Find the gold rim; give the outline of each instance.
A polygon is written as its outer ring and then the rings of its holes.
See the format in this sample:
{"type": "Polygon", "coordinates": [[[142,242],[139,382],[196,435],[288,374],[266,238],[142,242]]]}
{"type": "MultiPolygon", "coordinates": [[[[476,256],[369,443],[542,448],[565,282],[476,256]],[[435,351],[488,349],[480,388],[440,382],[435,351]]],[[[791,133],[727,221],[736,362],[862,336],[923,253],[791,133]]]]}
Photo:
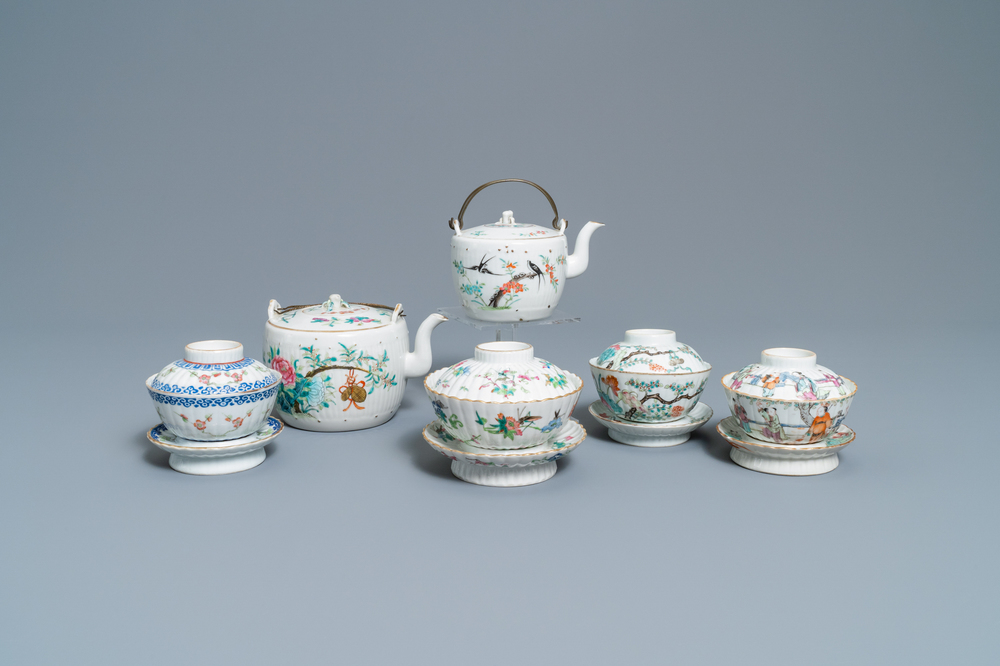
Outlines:
{"type": "MultiPolygon", "coordinates": [[[[594,412],[594,404],[604,405],[602,401],[599,399],[588,406],[588,411],[596,418],[601,421],[616,424],[620,424],[629,427],[652,428],[658,428],[672,427],[689,415],[683,416],[674,421],[662,423],[649,423],[620,421],[616,419],[602,416],[594,412]]],[[[698,421],[691,421],[681,427],[689,427],[692,425],[700,425],[706,423],[714,414],[714,410],[706,404],[699,401],[698,405],[703,405],[710,410],[709,414],[704,420],[698,421]]],[[[697,405],[691,410],[697,409],[697,405]]]]}
{"type": "Polygon", "coordinates": [[[605,372],[632,374],[643,375],[648,375],[662,377],[673,377],[706,373],[711,371],[712,366],[706,362],[708,368],[704,370],[681,373],[664,373],[648,372],[625,370],[619,370],[604,368],[593,362],[599,357],[595,357],[589,361],[591,368],[596,368],[605,372]]]}
{"type": "Polygon", "coordinates": [[[821,399],[813,400],[790,400],[751,395],[732,388],[725,384],[725,380],[739,371],[733,371],[723,376],[720,380],[725,390],[745,397],[776,402],[792,404],[817,404],[827,402],[836,402],[845,400],[853,397],[858,389],[857,383],[842,375],[838,375],[840,378],[848,380],[853,384],[855,388],[850,394],[836,398],[821,399]]]}
{"type": "Polygon", "coordinates": [[[786,445],[771,445],[762,443],[755,440],[750,441],[746,440],[733,438],[724,433],[722,429],[722,425],[728,418],[736,418],[731,416],[725,418],[717,425],[716,430],[727,442],[732,443],[745,444],[752,447],[759,447],[782,450],[799,451],[831,450],[845,446],[855,440],[856,432],[848,426],[841,424],[841,428],[846,428],[851,432],[851,437],[847,441],[831,446],[808,446],[786,445]]]}
{"type": "MultiPolygon", "coordinates": [[[[484,449],[483,456],[497,455],[505,458],[514,457],[524,457],[539,456],[551,453],[556,453],[564,451],[566,447],[562,449],[551,449],[544,451],[529,453],[508,453],[504,450],[494,449],[484,449]]],[[[452,449],[441,444],[436,443],[429,438],[427,432],[430,427],[437,423],[433,422],[424,427],[422,433],[425,440],[432,446],[438,449],[460,454],[465,456],[472,455],[480,455],[471,452],[452,449]]],[[[568,448],[573,449],[586,439],[587,433],[584,427],[577,421],[571,421],[579,427],[582,435],[579,441],[568,448]]]]}
{"type": "MultiPolygon", "coordinates": [[[[284,429],[284,423],[275,417],[267,417],[274,418],[278,421],[278,426],[273,433],[267,437],[253,442],[248,442],[226,446],[216,447],[188,447],[180,445],[176,445],[156,440],[152,436],[152,431],[159,426],[155,426],[147,432],[147,439],[156,446],[170,448],[187,451],[214,451],[232,449],[238,448],[252,444],[269,441],[279,434],[284,429]]],[[[251,436],[247,434],[245,437],[251,436]]]]}
{"type": "Polygon", "coordinates": [[[449,400],[455,400],[466,402],[503,406],[521,404],[528,404],[546,402],[575,395],[581,391],[583,387],[582,379],[571,372],[562,371],[567,375],[576,379],[579,385],[574,391],[556,396],[536,400],[524,401],[499,402],[491,401],[467,399],[449,395],[438,392],[430,388],[428,384],[429,379],[437,373],[449,369],[443,368],[430,374],[425,377],[424,384],[426,390],[433,394],[449,400]]]}

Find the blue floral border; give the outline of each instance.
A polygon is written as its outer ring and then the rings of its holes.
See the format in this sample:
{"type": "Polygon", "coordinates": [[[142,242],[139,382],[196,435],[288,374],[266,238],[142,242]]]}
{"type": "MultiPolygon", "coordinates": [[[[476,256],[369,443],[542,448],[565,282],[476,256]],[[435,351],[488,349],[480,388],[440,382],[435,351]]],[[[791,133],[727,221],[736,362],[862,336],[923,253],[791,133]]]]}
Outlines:
{"type": "Polygon", "coordinates": [[[200,364],[192,363],[182,360],[176,361],[173,365],[179,368],[197,370],[233,370],[249,366],[255,362],[253,358],[245,357],[239,361],[221,364],[200,364]]]}
{"type": "Polygon", "coordinates": [[[152,389],[163,392],[185,395],[225,395],[261,389],[270,386],[278,381],[272,377],[268,377],[253,383],[246,382],[236,385],[207,386],[199,385],[184,386],[175,384],[166,384],[155,378],[149,387],[152,389]]]}
{"type": "Polygon", "coordinates": [[[229,396],[207,398],[187,397],[164,394],[148,389],[150,395],[154,401],[162,404],[185,407],[196,407],[200,408],[233,406],[253,403],[268,399],[275,395],[279,385],[275,383],[265,390],[229,396]]]}

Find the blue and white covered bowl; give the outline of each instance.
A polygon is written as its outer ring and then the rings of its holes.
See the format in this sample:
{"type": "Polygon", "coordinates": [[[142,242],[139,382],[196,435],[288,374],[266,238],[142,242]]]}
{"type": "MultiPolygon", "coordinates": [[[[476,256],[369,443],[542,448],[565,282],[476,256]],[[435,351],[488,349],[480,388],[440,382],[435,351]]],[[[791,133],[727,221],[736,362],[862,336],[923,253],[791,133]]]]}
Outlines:
{"type": "Polygon", "coordinates": [[[214,441],[236,439],[253,434],[262,427],[274,405],[280,383],[280,374],[253,359],[244,357],[242,344],[234,341],[210,340],[186,344],[184,358],[171,363],[146,381],[146,386],[163,424],[179,438],[197,441],[214,441]]]}

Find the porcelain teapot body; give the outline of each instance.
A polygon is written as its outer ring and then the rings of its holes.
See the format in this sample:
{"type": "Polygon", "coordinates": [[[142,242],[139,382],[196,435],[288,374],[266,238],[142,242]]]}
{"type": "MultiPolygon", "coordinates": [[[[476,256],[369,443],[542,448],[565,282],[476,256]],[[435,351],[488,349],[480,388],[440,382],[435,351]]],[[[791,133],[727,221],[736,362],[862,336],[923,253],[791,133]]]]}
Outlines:
{"type": "Polygon", "coordinates": [[[555,204],[547,192],[533,182],[516,179],[506,179],[487,183],[469,195],[457,218],[449,222],[455,233],[451,242],[451,254],[454,283],[461,303],[468,316],[478,320],[501,322],[532,321],[550,316],[561,298],[566,280],[583,274],[589,262],[589,240],[594,231],[604,225],[589,221],[579,233],[574,254],[570,254],[565,233],[567,222],[559,217],[555,204]],[[465,230],[462,218],[469,203],[476,194],[486,187],[500,182],[521,182],[534,186],[546,196],[555,214],[551,228],[517,223],[511,211],[504,211],[498,222],[465,230]]]}
{"type": "Polygon", "coordinates": [[[400,305],[394,307],[345,302],[337,295],[333,295],[324,304],[283,308],[273,299],[269,305],[264,344],[264,363],[281,375],[282,385],[278,393],[276,408],[285,422],[295,427],[315,431],[343,431],[372,427],[388,421],[400,407],[407,378],[425,375],[431,367],[430,333],[445,317],[433,313],[422,323],[417,333],[414,351],[410,353],[408,329],[400,305]]]}

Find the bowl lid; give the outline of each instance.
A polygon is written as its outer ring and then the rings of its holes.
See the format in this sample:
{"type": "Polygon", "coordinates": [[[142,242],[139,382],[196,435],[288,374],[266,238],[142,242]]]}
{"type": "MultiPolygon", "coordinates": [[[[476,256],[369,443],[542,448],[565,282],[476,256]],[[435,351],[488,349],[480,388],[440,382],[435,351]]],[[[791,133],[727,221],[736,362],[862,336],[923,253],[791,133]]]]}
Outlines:
{"type": "Polygon", "coordinates": [[[762,351],[760,363],[754,363],[723,377],[722,382],[726,388],[746,396],[793,402],[809,402],[845,398],[854,394],[858,388],[854,382],[817,363],[817,355],[812,351],[794,348],[772,348],[762,351]]]}
{"type": "Polygon", "coordinates": [[[675,331],[663,329],[634,329],[626,331],[624,340],[605,349],[593,364],[599,367],[609,370],[668,375],[690,374],[710,370],[712,366],[704,361],[697,352],[687,345],[677,342],[675,331]]]}
{"type": "Polygon", "coordinates": [[[550,239],[556,237],[564,237],[565,224],[562,225],[563,229],[558,229],[530,224],[516,223],[512,211],[504,211],[500,220],[495,223],[478,226],[468,230],[463,230],[458,237],[465,237],[480,238],[486,240],[514,240],[537,239],[550,239]]]}
{"type": "Polygon", "coordinates": [[[243,346],[239,342],[223,340],[208,340],[186,344],[184,358],[169,364],[146,382],[148,388],[159,393],[182,395],[228,395],[259,390],[279,382],[277,373],[269,369],[260,362],[243,356],[243,346]]]}
{"type": "Polygon", "coordinates": [[[474,357],[431,373],[425,380],[425,387],[435,394],[463,400],[493,403],[519,403],[550,399],[570,395],[582,389],[582,381],[577,376],[533,355],[533,348],[530,344],[517,342],[491,342],[480,344],[475,348],[474,357]]]}
{"type": "Polygon", "coordinates": [[[401,305],[394,307],[372,304],[346,302],[337,294],[333,294],[323,304],[281,307],[274,299],[269,304],[269,323],[280,328],[305,331],[340,332],[355,331],[379,328],[396,322],[402,314],[401,305]]]}

